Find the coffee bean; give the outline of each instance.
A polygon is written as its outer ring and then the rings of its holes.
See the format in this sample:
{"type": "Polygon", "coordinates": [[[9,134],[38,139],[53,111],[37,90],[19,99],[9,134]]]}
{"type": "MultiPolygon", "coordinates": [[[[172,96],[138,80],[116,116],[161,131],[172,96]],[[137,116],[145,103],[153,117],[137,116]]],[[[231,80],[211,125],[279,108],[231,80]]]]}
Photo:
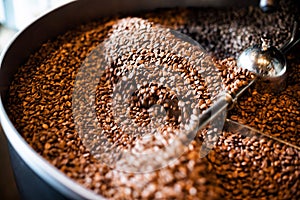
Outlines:
{"type": "MultiPolygon", "coordinates": [[[[130,148],[142,152],[148,149],[159,149],[170,142],[174,137],[178,128],[187,124],[189,116],[195,122],[202,111],[210,106],[215,98],[222,89],[234,93],[250,82],[255,76],[249,72],[237,67],[235,58],[246,47],[259,43],[262,33],[271,33],[274,45],[279,47],[287,40],[292,21],[299,18],[298,10],[290,1],[281,0],[277,11],[271,15],[262,13],[258,7],[236,8],[189,8],[163,9],[135,15],[145,19],[114,17],[100,20],[81,25],[42,45],[18,71],[11,86],[7,108],[11,119],[19,132],[34,149],[51,163],[68,176],[84,186],[107,198],[118,199],[287,199],[299,199],[300,153],[295,147],[257,134],[248,134],[241,129],[233,130],[228,127],[221,131],[215,147],[206,157],[200,159],[201,146],[205,138],[213,141],[218,131],[207,128],[199,131],[194,139],[182,152],[182,156],[166,167],[153,172],[136,174],[119,171],[100,160],[113,155],[104,152],[109,150],[100,147],[112,145],[117,151],[130,148]],[[88,79],[92,82],[100,69],[96,47],[110,37],[121,33],[136,34],[132,44],[123,37],[115,37],[113,43],[107,45],[107,49],[119,49],[120,55],[110,55],[115,58],[105,67],[96,89],[96,96],[81,96],[88,101],[78,101],[84,117],[75,116],[72,110],[75,80],[79,75],[79,71],[86,58],[91,57],[85,64],[90,66],[88,79]],[[197,66],[193,56],[182,57],[188,48],[172,45],[167,37],[163,43],[181,52],[177,55],[170,50],[162,49],[159,42],[146,42],[152,40],[147,30],[161,26],[175,29],[197,40],[214,58],[213,62],[216,68],[197,66]],[[116,83],[121,80],[127,84],[119,95],[113,99],[120,101],[125,93],[137,88],[129,100],[129,118],[123,118],[124,108],[113,105],[112,96],[116,83]],[[103,131],[96,134],[91,130],[85,131],[82,137],[76,128],[74,120],[78,122],[77,126],[83,126],[93,115],[84,111],[89,102],[94,106],[97,119],[88,121],[91,127],[99,123],[103,131]],[[131,71],[138,73],[139,69],[149,67],[154,71],[136,81],[139,87],[135,88],[129,82],[136,77],[131,71]],[[175,84],[178,77],[174,76],[168,77],[168,73],[175,71],[193,88],[188,91],[182,83],[175,84]],[[157,77],[168,86],[149,83],[148,80],[157,77]],[[151,123],[154,119],[156,124],[162,124],[160,136],[151,123]],[[85,140],[95,143],[94,149],[88,149],[84,144],[85,140]],[[136,41],[146,41],[138,48],[133,48],[136,41]],[[181,100],[176,91],[186,89],[181,100]],[[144,135],[149,136],[147,140],[138,140],[144,135]],[[215,84],[219,77],[223,85],[215,84]],[[194,105],[192,98],[196,99],[198,104],[194,105]],[[157,118],[161,113],[165,113],[161,119],[157,118]],[[120,124],[127,128],[122,130],[120,124]],[[115,46],[118,42],[123,45],[115,46]],[[187,107],[191,108],[190,114],[187,107]]],[[[299,128],[299,63],[298,48],[288,56],[289,70],[287,89],[278,94],[261,94],[259,88],[252,87],[241,97],[228,115],[230,119],[246,124],[263,132],[299,146],[299,138],[296,133],[299,128]]],[[[74,91],[80,94],[87,94],[83,91],[74,91]]],[[[167,36],[158,34],[157,39],[167,36]]],[[[157,159],[161,159],[162,155],[156,155],[157,159]]],[[[134,164],[134,160],[126,164],[134,164]]]]}

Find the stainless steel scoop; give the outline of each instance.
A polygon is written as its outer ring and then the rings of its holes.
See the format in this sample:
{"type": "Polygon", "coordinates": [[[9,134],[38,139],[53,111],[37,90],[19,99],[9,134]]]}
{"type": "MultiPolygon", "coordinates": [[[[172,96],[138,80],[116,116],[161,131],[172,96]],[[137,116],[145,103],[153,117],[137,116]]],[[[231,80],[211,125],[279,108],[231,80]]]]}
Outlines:
{"type": "Polygon", "coordinates": [[[286,60],[284,56],[281,52],[281,51],[276,48],[275,47],[270,45],[270,40],[267,38],[261,38],[262,44],[260,45],[256,45],[246,49],[242,53],[239,57],[237,63],[238,66],[248,70],[254,73],[259,76],[266,77],[277,77],[283,75],[286,71],[286,60]]]}
{"type": "Polygon", "coordinates": [[[287,64],[285,54],[300,41],[300,38],[298,32],[298,25],[295,21],[293,28],[292,35],[289,41],[284,44],[280,50],[275,47],[270,45],[270,41],[263,37],[261,46],[257,45],[251,47],[242,52],[238,59],[237,65],[252,72],[256,74],[257,77],[253,80],[246,86],[242,88],[235,94],[231,94],[227,93],[217,100],[211,107],[201,114],[199,122],[199,129],[203,128],[206,124],[217,116],[226,109],[233,103],[238,100],[236,99],[241,95],[253,84],[258,85],[258,90],[276,92],[280,91],[285,88],[285,82],[287,75],[287,64]]]}
{"type": "Polygon", "coordinates": [[[290,40],[279,49],[271,45],[271,41],[267,38],[262,38],[262,45],[255,45],[244,50],[239,57],[237,63],[238,67],[246,69],[256,74],[258,78],[258,84],[261,90],[266,91],[277,92],[283,90],[285,87],[285,81],[287,73],[287,64],[286,60],[285,55],[290,49],[300,41],[300,38],[298,32],[298,25],[295,21],[290,40]]]}
{"type": "Polygon", "coordinates": [[[290,40],[279,50],[275,47],[270,45],[270,40],[267,38],[261,38],[262,42],[261,46],[259,45],[255,45],[244,50],[241,54],[238,59],[238,66],[246,69],[260,76],[267,77],[275,77],[280,76],[286,72],[286,60],[284,55],[295,45],[300,41],[300,38],[297,30],[298,28],[297,22],[295,22],[290,40]]]}

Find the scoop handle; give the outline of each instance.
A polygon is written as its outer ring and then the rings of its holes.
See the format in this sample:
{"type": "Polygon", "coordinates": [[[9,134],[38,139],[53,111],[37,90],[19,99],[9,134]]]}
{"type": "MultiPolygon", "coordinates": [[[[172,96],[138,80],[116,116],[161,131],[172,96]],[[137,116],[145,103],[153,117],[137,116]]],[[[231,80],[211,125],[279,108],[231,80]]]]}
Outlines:
{"type": "Polygon", "coordinates": [[[281,48],[280,51],[284,54],[285,54],[300,41],[300,37],[298,24],[295,20],[293,27],[292,34],[290,40],[285,43],[281,48]]]}

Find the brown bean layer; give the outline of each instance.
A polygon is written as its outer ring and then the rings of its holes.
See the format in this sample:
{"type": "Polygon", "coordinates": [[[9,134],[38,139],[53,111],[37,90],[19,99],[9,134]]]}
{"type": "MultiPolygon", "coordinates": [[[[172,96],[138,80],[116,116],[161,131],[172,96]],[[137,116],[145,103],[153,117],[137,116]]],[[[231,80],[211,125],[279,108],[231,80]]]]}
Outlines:
{"type": "MultiPolygon", "coordinates": [[[[292,5],[292,1],[280,1],[279,10],[272,14],[264,14],[257,8],[253,7],[234,9],[199,8],[195,9],[177,9],[163,10],[137,15],[147,20],[138,20],[134,18],[117,18],[88,23],[66,33],[53,40],[46,43],[35,53],[28,60],[20,69],[11,85],[8,104],[9,115],[19,132],[36,151],[68,176],[84,186],[106,197],[114,199],[223,199],[300,199],[300,152],[289,146],[268,138],[252,134],[246,136],[242,130],[233,130],[228,127],[221,133],[214,149],[204,158],[200,158],[200,148],[204,139],[214,136],[214,131],[204,130],[199,132],[197,136],[186,148],[181,157],[169,166],[153,172],[136,174],[121,172],[99,161],[84,144],[84,140],[77,130],[72,108],[75,80],[84,61],[97,46],[116,31],[129,27],[159,24],[178,30],[196,39],[202,46],[216,57],[215,62],[225,90],[232,92],[245,85],[253,78],[251,74],[237,67],[234,57],[244,48],[258,42],[261,35],[266,32],[272,36],[274,44],[278,47],[283,44],[290,34],[288,30],[294,20],[300,20],[296,7],[292,5]]],[[[288,58],[291,67],[287,89],[279,94],[262,94],[254,88],[249,89],[229,114],[229,118],[261,130],[266,133],[299,145],[298,131],[299,127],[299,60],[296,49],[288,58]]],[[[182,69],[181,73],[185,80],[192,82],[193,90],[199,92],[197,107],[204,111],[212,103],[210,99],[213,93],[207,90],[201,75],[196,81],[192,65],[182,59],[174,59],[168,52],[158,51],[153,48],[143,51],[127,51],[131,53],[108,66],[107,76],[98,84],[96,98],[92,97],[97,111],[97,118],[105,128],[107,136],[111,136],[110,141],[124,148],[135,144],[136,137],[126,135],[114,130],[116,124],[109,114],[111,108],[109,98],[111,81],[127,71],[128,62],[137,63],[135,67],[152,59],[156,61],[165,62],[170,57],[168,65],[178,69],[182,69]]],[[[160,104],[167,112],[167,124],[161,129],[168,140],[179,125],[181,120],[178,114],[180,105],[185,102],[178,102],[171,89],[156,85],[145,84],[133,96],[130,113],[136,124],[142,127],[149,123],[149,114],[145,111],[154,104],[160,104]]],[[[143,143],[145,149],[149,148],[149,143],[143,143]]]]}

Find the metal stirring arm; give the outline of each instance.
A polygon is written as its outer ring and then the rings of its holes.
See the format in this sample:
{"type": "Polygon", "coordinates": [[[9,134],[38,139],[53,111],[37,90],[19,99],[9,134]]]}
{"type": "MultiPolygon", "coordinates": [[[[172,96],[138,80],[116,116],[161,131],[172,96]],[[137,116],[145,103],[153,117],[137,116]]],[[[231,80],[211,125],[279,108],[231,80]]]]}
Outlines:
{"type": "Polygon", "coordinates": [[[244,91],[248,89],[256,80],[257,79],[253,79],[247,86],[241,88],[234,96],[232,93],[232,95],[227,92],[223,95],[209,108],[203,112],[199,118],[199,123],[198,128],[199,130],[205,127],[209,122],[215,118],[224,111],[227,111],[225,110],[231,107],[229,106],[236,102],[239,96],[244,93],[244,91]]]}

